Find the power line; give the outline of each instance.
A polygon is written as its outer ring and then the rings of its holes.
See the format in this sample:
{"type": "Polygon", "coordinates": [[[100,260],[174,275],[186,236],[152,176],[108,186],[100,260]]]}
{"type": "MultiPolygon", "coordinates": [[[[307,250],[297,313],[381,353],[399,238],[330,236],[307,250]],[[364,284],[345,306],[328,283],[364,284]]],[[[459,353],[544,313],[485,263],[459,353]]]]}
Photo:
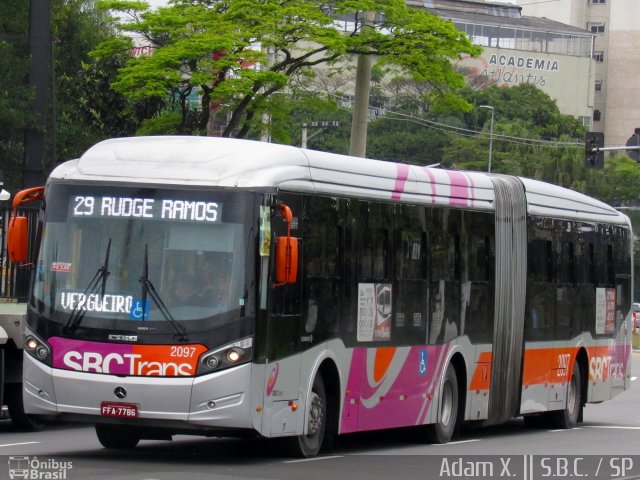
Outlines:
{"type": "MultiPolygon", "coordinates": [[[[584,142],[563,142],[559,141],[535,139],[523,137],[518,137],[494,133],[493,137],[509,142],[530,145],[538,144],[539,146],[558,147],[569,147],[584,148],[584,142]]],[[[472,130],[460,127],[458,127],[420,118],[417,118],[411,115],[403,114],[398,112],[388,111],[389,113],[413,119],[417,123],[419,123],[425,126],[436,125],[443,128],[448,129],[465,132],[469,132],[475,135],[489,136],[490,134],[481,130],[472,130]]],[[[449,133],[455,133],[453,130],[449,133]]]]}
{"type": "MultiPolygon", "coordinates": [[[[443,132],[470,138],[480,136],[488,137],[490,134],[482,130],[475,130],[442,123],[386,109],[387,108],[372,106],[385,112],[385,117],[391,120],[403,120],[399,118],[388,117],[387,114],[396,115],[402,117],[406,121],[414,123],[443,132]]],[[[531,146],[538,146],[548,148],[561,148],[565,147],[572,148],[584,148],[584,142],[577,140],[573,142],[564,142],[557,140],[544,140],[512,136],[498,133],[494,133],[493,137],[509,143],[531,146]]],[[[351,103],[351,99],[333,94],[327,94],[343,102],[347,102],[351,103]]]]}

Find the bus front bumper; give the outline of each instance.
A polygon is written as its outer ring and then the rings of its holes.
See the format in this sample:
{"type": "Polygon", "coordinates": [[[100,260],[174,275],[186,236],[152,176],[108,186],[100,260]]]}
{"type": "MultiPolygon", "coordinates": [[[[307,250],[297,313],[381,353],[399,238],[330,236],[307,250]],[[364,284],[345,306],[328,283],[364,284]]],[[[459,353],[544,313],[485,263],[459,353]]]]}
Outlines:
{"type": "Polygon", "coordinates": [[[250,405],[251,363],[198,377],[145,377],[119,376],[55,369],[41,363],[25,352],[23,377],[25,412],[29,414],[70,417],[82,416],[93,423],[114,422],[128,423],[128,418],[116,418],[102,415],[102,402],[113,404],[133,404],[137,406],[137,414],[132,423],[142,421],[149,425],[163,425],[163,421],[188,427],[246,429],[253,428],[250,405]]]}

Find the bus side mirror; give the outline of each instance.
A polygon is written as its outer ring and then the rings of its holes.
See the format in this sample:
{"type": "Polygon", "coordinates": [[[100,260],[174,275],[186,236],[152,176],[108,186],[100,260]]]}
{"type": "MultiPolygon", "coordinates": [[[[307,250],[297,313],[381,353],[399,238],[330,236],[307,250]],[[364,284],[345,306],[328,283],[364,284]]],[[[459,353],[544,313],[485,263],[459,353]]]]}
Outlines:
{"type": "Polygon", "coordinates": [[[29,238],[27,217],[17,215],[17,210],[19,206],[42,199],[44,195],[44,185],[23,190],[15,194],[13,201],[13,209],[7,232],[7,247],[9,259],[14,263],[23,263],[27,261],[28,257],[28,248],[29,238]]]}
{"type": "Polygon", "coordinates": [[[293,217],[291,209],[283,203],[279,204],[280,209],[283,220],[287,223],[287,236],[277,237],[276,241],[275,260],[275,282],[274,287],[297,282],[298,260],[298,239],[290,235],[291,224],[293,217]]]}
{"type": "Polygon", "coordinates": [[[14,264],[26,262],[28,255],[28,221],[27,217],[19,216],[12,216],[9,225],[7,235],[7,247],[9,258],[14,264]]]}
{"type": "Polygon", "coordinates": [[[298,238],[288,236],[286,237],[278,237],[276,241],[276,246],[275,279],[277,285],[280,285],[297,282],[298,260],[298,238]]]}

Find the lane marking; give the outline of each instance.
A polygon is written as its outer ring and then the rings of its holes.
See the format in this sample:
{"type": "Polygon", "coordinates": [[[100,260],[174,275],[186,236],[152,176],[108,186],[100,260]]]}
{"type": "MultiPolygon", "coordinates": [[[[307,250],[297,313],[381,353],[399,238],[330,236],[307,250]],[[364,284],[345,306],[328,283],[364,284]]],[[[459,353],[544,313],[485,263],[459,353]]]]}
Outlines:
{"type": "Polygon", "coordinates": [[[31,442],[27,442],[8,444],[0,444],[0,448],[5,447],[17,446],[33,444],[37,444],[42,443],[37,441],[33,441],[31,442]]]}
{"type": "Polygon", "coordinates": [[[477,442],[481,440],[482,439],[470,439],[468,440],[464,440],[452,442],[441,444],[432,444],[429,446],[435,446],[433,447],[442,446],[452,445],[461,444],[475,442],[477,442]]]}
{"type": "Polygon", "coordinates": [[[318,457],[303,459],[295,460],[283,461],[283,463],[297,463],[315,461],[330,459],[340,458],[344,458],[344,456],[342,455],[336,455],[332,456],[328,456],[318,457]]]}
{"type": "Polygon", "coordinates": [[[560,429],[546,430],[550,433],[563,432],[568,432],[574,430],[579,430],[583,428],[584,427],[572,427],[574,428],[566,429],[560,429]]]}
{"type": "Polygon", "coordinates": [[[633,381],[637,380],[637,377],[633,376],[635,377],[631,377],[631,381],[633,381]]]}
{"type": "Polygon", "coordinates": [[[640,430],[640,427],[626,426],[597,426],[593,425],[595,426],[585,426],[582,428],[586,428],[607,429],[614,429],[633,430],[640,430]]]}

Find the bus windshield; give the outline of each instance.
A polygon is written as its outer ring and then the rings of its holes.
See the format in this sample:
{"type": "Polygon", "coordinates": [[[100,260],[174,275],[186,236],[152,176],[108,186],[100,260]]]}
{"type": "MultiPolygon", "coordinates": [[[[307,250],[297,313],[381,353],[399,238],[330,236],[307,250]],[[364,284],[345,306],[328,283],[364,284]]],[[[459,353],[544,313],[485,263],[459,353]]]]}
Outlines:
{"type": "Polygon", "coordinates": [[[253,193],[216,190],[188,190],[157,188],[131,188],[84,185],[67,185],[53,183],[47,189],[45,221],[40,253],[35,275],[33,299],[39,311],[54,321],[63,324],[70,334],[80,325],[85,328],[114,328],[184,333],[191,321],[207,319],[222,322],[239,315],[245,305],[247,233],[253,193]]]}

